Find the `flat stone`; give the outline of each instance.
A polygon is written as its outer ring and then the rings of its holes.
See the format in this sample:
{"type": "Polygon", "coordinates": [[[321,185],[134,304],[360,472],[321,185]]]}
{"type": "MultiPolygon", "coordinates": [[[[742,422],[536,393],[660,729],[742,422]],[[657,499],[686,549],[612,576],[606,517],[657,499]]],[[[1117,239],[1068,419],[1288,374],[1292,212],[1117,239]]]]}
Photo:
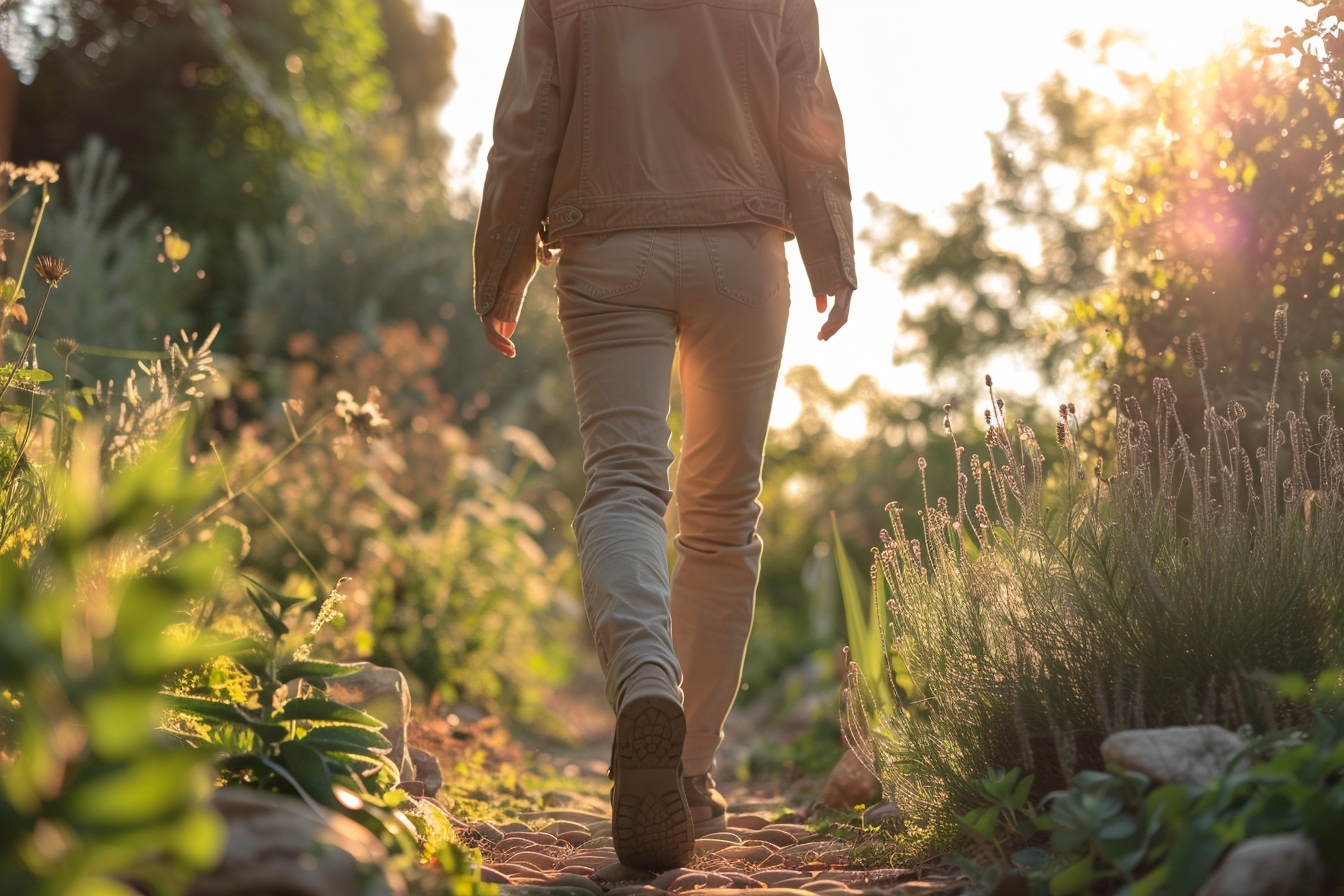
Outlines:
{"type": "Polygon", "coordinates": [[[744,843],[766,843],[780,848],[794,845],[799,842],[798,838],[793,834],[783,830],[766,828],[754,831],[744,838],[744,843]]]}
{"type": "Polygon", "coordinates": [[[728,816],[728,822],[731,828],[738,828],[746,830],[759,830],[771,824],[768,818],[754,814],[744,814],[738,815],[734,814],[728,816]]]}
{"type": "Polygon", "coordinates": [[[614,839],[608,835],[600,836],[595,835],[585,843],[584,847],[588,849],[592,849],[609,848],[614,847],[614,839]]]}
{"type": "Polygon", "coordinates": [[[903,814],[895,804],[888,801],[882,801],[867,807],[862,813],[861,822],[866,827],[874,827],[886,824],[895,824],[902,820],[903,814]]]}
{"type": "Polygon", "coordinates": [[[882,791],[880,782],[864,765],[853,752],[847,749],[828,777],[822,791],[822,801],[827,806],[837,809],[851,809],[859,805],[870,805],[881,799],[882,791]]]}
{"type": "Polygon", "coordinates": [[[519,821],[515,821],[498,825],[498,830],[506,834],[523,833],[532,831],[531,827],[524,823],[519,821]]]}
{"type": "Polygon", "coordinates": [[[741,845],[722,850],[717,853],[720,858],[751,863],[758,863],[775,852],[777,848],[769,844],[761,844],[757,845],[741,845]]]}
{"type": "Polygon", "coordinates": [[[742,843],[742,835],[740,835],[726,830],[719,832],[709,833],[698,839],[702,839],[719,840],[734,843],[742,843]]]}
{"type": "Polygon", "coordinates": [[[479,822],[468,827],[467,831],[486,843],[492,844],[496,844],[502,841],[506,835],[497,827],[487,822],[479,822]]]}
{"type": "Polygon", "coordinates": [[[544,831],[526,831],[524,832],[517,832],[510,835],[512,839],[525,840],[535,845],[546,846],[556,845],[559,841],[557,837],[551,833],[544,831]]]}
{"type": "Polygon", "coordinates": [[[568,887],[586,891],[596,896],[603,896],[603,890],[599,885],[588,877],[563,872],[550,877],[547,881],[547,886],[568,887]]]}
{"type": "Polygon", "coordinates": [[[804,825],[796,823],[772,823],[763,830],[779,831],[790,834],[801,842],[807,839],[815,839],[815,834],[808,828],[804,825]]]}
{"type": "Polygon", "coordinates": [[[764,888],[765,884],[761,883],[750,876],[741,872],[729,871],[719,872],[730,881],[729,885],[735,889],[757,889],[764,888]]]}
{"type": "Polygon", "coordinates": [[[607,896],[669,896],[668,891],[645,885],[628,885],[626,886],[619,886],[607,891],[607,896]]]}
{"type": "Polygon", "coordinates": [[[655,888],[667,890],[681,877],[699,873],[682,867],[663,872],[653,879],[649,885],[655,888]]]}
{"type": "Polygon", "coordinates": [[[537,821],[548,823],[555,821],[568,821],[588,825],[593,822],[604,821],[610,821],[609,816],[596,813],[573,809],[557,809],[522,812],[518,814],[519,818],[525,821],[537,821]]]}
{"type": "Polygon", "coordinates": [[[587,825],[579,822],[561,819],[549,822],[540,828],[540,831],[558,838],[567,833],[580,832],[586,834],[590,833],[587,825]]]}
{"type": "Polygon", "coordinates": [[[695,842],[695,855],[715,854],[740,844],[736,841],[708,837],[698,838],[695,842]]]}
{"type": "Polygon", "coordinates": [[[542,871],[551,871],[555,869],[557,864],[557,857],[551,854],[538,851],[525,851],[512,854],[508,857],[511,863],[526,866],[530,866],[542,871]]]}
{"type": "Polygon", "coordinates": [[[759,870],[751,874],[752,878],[769,887],[801,884],[809,879],[793,871],[781,869],[759,870]]]}
{"type": "Polygon", "coordinates": [[[518,878],[519,876],[534,877],[539,877],[538,869],[519,864],[511,863],[496,863],[491,866],[494,870],[511,878],[518,878]]]}
{"type": "Polygon", "coordinates": [[[588,843],[592,838],[588,831],[585,829],[565,832],[557,835],[560,842],[575,847],[588,843]]]}
{"type": "Polygon", "coordinates": [[[503,885],[507,885],[512,883],[510,876],[488,865],[484,865],[480,867],[480,877],[483,882],[503,885]]]}
{"type": "Polygon", "coordinates": [[[599,868],[593,873],[593,878],[599,882],[612,884],[623,883],[634,883],[645,884],[653,880],[656,875],[650,872],[625,866],[619,862],[613,862],[599,868]]]}
{"type": "Polygon", "coordinates": [[[1221,777],[1234,755],[1245,745],[1241,738],[1224,728],[1211,725],[1200,725],[1124,731],[1109,735],[1101,745],[1101,755],[1105,761],[1145,775],[1157,784],[1178,783],[1201,786],[1221,777]]]}
{"type": "Polygon", "coordinates": [[[551,886],[542,879],[537,882],[521,885],[501,886],[499,890],[500,896],[593,896],[587,889],[572,887],[551,886]]]}
{"type": "Polygon", "coordinates": [[[1253,837],[1233,847],[1198,892],[1198,896],[1313,896],[1323,891],[1325,870],[1315,844],[1301,832],[1253,837]]]}

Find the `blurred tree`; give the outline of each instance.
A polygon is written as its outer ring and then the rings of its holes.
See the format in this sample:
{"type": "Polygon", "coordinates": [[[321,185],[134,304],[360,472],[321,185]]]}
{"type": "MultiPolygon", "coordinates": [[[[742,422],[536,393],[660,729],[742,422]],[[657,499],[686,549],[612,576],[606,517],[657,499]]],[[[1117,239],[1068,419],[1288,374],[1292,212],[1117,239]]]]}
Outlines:
{"type": "Polygon", "coordinates": [[[353,216],[371,217],[388,170],[410,168],[439,180],[447,142],[434,136],[432,112],[451,92],[452,29],[444,16],[425,21],[410,0],[234,0],[226,5],[210,0],[62,0],[23,24],[36,50],[32,83],[21,90],[15,154],[21,158],[63,159],[97,133],[122,153],[131,185],[123,206],[145,205],[201,247],[191,263],[209,276],[200,318],[233,318],[245,278],[235,238],[241,226],[263,229],[285,221],[305,190],[324,185],[353,216]]]}
{"type": "MultiPolygon", "coordinates": [[[[1192,330],[1204,333],[1216,400],[1243,396],[1263,406],[1270,378],[1249,379],[1277,350],[1270,327],[1275,303],[1291,301],[1297,326],[1288,346],[1300,359],[1338,353],[1344,324],[1338,260],[1344,248],[1344,175],[1338,161],[1341,125],[1336,2],[1321,9],[1318,22],[1281,44],[1289,52],[1304,45],[1313,50],[1292,66],[1254,36],[1198,70],[1172,74],[1160,82],[1115,71],[1129,98],[1117,104],[1055,76],[1039,90],[1037,117],[1024,116],[1022,100],[1011,98],[1008,125],[991,139],[996,176],[951,210],[952,227],[938,227],[898,207],[874,202],[880,224],[869,235],[877,258],[901,265],[904,288],[927,295],[926,304],[906,320],[924,338],[911,355],[969,382],[988,353],[1032,345],[1044,375],[1053,380],[1065,369],[1117,384],[1128,394],[1146,394],[1154,376],[1190,372],[1183,345],[1192,330]]],[[[1173,376],[1185,413],[1197,427],[1203,399],[1193,378],[1173,376]]],[[[1097,407],[1109,407],[1111,390],[1097,390],[1097,407]]],[[[1102,41],[1100,61],[1105,64],[1109,41],[1102,41]]]]}

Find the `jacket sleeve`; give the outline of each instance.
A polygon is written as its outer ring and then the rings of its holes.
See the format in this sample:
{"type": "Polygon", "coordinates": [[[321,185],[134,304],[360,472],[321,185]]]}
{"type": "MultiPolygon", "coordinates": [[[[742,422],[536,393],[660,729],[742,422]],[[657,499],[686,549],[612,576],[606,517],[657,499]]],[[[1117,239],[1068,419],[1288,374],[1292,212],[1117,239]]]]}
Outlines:
{"type": "Polygon", "coordinates": [[[564,131],[560,116],[560,90],[557,78],[557,56],[549,0],[526,0],[513,51],[504,79],[494,121],[494,130],[474,244],[474,306],[477,313],[508,321],[517,321],[525,292],[538,267],[538,239],[564,131]]]}
{"type": "Polygon", "coordinates": [[[841,286],[857,287],[850,188],[842,116],[819,41],[818,14],[814,0],[792,0],[786,7],[783,38],[778,59],[781,88],[781,149],[794,228],[814,295],[834,295],[841,286]]]}

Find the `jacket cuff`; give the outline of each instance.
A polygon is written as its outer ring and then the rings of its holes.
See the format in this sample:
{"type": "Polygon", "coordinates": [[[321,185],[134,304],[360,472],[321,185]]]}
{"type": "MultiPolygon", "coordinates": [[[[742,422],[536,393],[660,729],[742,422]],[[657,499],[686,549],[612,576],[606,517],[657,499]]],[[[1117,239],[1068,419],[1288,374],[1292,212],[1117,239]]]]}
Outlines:
{"type": "Polygon", "coordinates": [[[833,257],[827,257],[805,265],[813,295],[835,295],[841,289],[846,287],[857,289],[857,281],[854,271],[854,263],[852,259],[847,259],[847,263],[842,263],[840,259],[833,257]]]}
{"type": "Polygon", "coordinates": [[[492,302],[487,302],[486,297],[478,295],[476,306],[481,317],[488,315],[497,320],[515,322],[519,319],[521,309],[524,299],[524,293],[511,294],[500,291],[496,293],[492,302]],[[481,312],[482,307],[487,309],[481,312]]]}

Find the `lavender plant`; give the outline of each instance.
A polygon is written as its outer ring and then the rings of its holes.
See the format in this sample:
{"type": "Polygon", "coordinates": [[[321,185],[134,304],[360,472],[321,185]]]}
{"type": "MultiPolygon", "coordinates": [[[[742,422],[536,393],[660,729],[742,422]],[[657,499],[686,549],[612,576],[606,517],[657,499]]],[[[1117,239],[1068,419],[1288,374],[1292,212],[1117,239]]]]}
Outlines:
{"type": "Polygon", "coordinates": [[[1208,354],[1198,333],[1188,339],[1189,361],[1206,395],[1203,433],[1186,433],[1175,413],[1176,395],[1168,379],[1155,379],[1149,416],[1135,396],[1117,396],[1113,458],[1092,455],[1071,404],[1061,407],[1055,433],[1063,469],[1050,471],[1036,434],[1024,421],[1009,422],[989,378],[983,449],[953,442],[958,472],[954,497],[925,501],[912,534],[904,508],[894,503],[872,569],[873,600],[888,611],[887,682],[873,682],[851,665],[843,725],[858,755],[871,757],[885,790],[915,824],[952,833],[954,815],[980,803],[975,784],[989,768],[1019,768],[1034,774],[1038,795],[1067,785],[1077,770],[1100,767],[1099,744],[1109,733],[1126,728],[1205,723],[1267,731],[1300,721],[1276,699],[1268,675],[1291,673],[1312,677],[1344,658],[1344,432],[1336,421],[1332,374],[1322,371],[1323,412],[1311,420],[1309,378],[1303,373],[1296,408],[1283,413],[1278,401],[1288,311],[1281,306],[1274,318],[1275,372],[1261,426],[1252,431],[1242,404],[1213,405],[1204,382],[1208,354]],[[895,712],[877,713],[873,687],[889,687],[900,697],[895,712]],[[894,669],[908,670],[913,685],[897,689],[894,669]]]}

